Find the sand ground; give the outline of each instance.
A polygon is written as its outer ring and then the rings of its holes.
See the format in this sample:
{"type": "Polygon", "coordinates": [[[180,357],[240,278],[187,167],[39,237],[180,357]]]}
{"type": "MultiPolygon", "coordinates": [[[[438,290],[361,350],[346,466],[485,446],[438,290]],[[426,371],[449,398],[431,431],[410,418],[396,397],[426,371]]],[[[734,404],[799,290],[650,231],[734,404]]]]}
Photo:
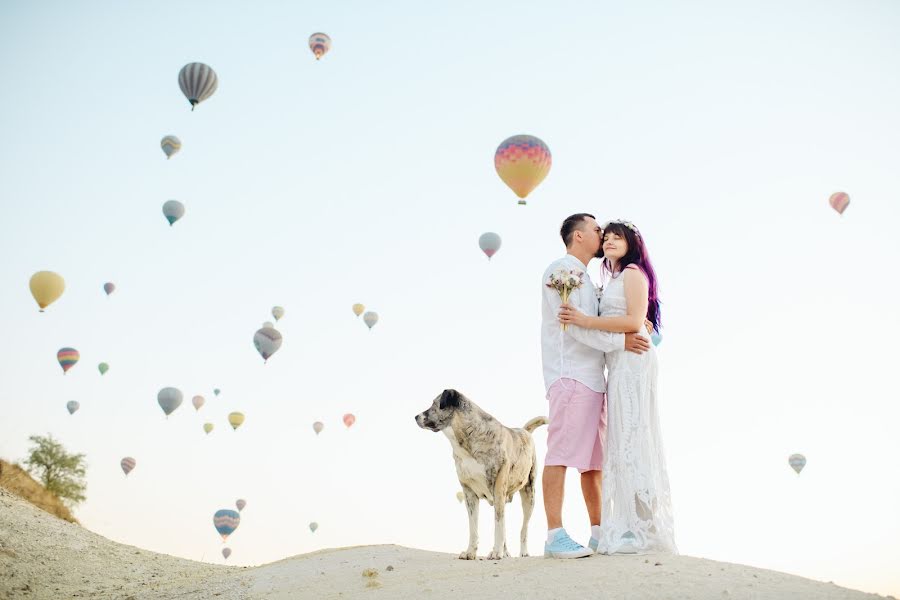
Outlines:
{"type": "Polygon", "coordinates": [[[399,598],[425,598],[438,599],[483,598],[550,599],[572,597],[615,599],[785,599],[858,600],[881,597],[777,572],[685,556],[600,556],[568,561],[548,560],[538,557],[521,559],[462,561],[455,556],[392,545],[368,546],[324,550],[253,568],[210,565],[155,553],[113,542],[72,523],[63,521],[0,489],[0,599],[88,598],[95,599],[194,599],[399,598]]]}

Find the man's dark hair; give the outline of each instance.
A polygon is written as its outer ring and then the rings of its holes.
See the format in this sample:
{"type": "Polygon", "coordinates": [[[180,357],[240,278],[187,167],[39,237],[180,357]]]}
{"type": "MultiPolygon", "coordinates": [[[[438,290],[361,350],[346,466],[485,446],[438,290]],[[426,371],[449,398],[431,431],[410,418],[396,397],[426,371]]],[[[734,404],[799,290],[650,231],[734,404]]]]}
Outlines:
{"type": "Polygon", "coordinates": [[[577,213],[566,218],[562,224],[560,231],[560,234],[567,249],[571,243],[573,233],[580,228],[581,225],[586,218],[596,218],[592,215],[587,213],[577,213]]]}

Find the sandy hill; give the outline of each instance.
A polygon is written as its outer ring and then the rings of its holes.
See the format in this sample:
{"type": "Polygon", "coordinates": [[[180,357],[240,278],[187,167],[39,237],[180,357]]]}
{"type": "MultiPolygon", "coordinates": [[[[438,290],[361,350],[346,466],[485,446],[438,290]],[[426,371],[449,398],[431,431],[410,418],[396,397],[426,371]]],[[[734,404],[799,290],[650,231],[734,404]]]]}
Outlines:
{"type": "Polygon", "coordinates": [[[76,525],[53,517],[0,488],[0,599],[27,598],[205,599],[388,598],[419,599],[499,598],[552,600],[557,598],[652,599],[767,599],[790,600],[872,599],[880,597],[786,574],[685,556],[594,557],[572,561],[553,561],[540,558],[462,561],[451,555],[396,546],[364,546],[320,551],[253,568],[209,565],[146,551],[113,542],[76,525]]]}
{"type": "Polygon", "coordinates": [[[70,511],[61,501],[58,497],[51,493],[40,483],[36,481],[23,469],[17,465],[0,459],[0,486],[51,514],[70,522],[77,523],[70,511]]]}

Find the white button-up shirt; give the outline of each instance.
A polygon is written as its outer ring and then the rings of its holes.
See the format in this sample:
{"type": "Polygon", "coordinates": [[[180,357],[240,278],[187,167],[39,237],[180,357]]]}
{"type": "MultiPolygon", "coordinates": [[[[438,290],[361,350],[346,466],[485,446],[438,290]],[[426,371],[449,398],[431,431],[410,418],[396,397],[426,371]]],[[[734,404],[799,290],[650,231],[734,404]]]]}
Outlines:
{"type": "Polygon", "coordinates": [[[562,301],[558,291],[546,286],[552,272],[560,268],[584,272],[582,285],[570,293],[569,303],[588,315],[595,316],[599,314],[599,303],[595,287],[588,274],[586,265],[572,255],[568,254],[550,264],[544,273],[542,283],[542,322],[541,337],[543,369],[545,384],[547,391],[560,378],[573,379],[598,392],[606,392],[605,365],[604,352],[623,350],[625,345],[625,335],[569,325],[564,333],[558,318],[562,301]]]}

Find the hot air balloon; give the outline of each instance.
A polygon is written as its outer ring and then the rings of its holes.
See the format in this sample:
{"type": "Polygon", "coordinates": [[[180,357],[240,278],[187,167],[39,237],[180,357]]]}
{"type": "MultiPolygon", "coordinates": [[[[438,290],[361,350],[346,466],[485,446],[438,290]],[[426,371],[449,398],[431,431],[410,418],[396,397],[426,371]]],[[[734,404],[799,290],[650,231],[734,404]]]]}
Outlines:
{"type": "Polygon", "coordinates": [[[103,362],[98,365],[98,369],[101,375],[101,376],[106,374],[105,373],[109,370],[109,366],[107,363],[103,362]]]}
{"type": "Polygon", "coordinates": [[[327,34],[321,33],[313,33],[309,39],[309,46],[318,61],[320,59],[331,49],[331,39],[327,34]]]}
{"type": "Polygon", "coordinates": [[[213,69],[207,65],[199,62],[194,62],[184,66],[179,73],[178,80],[181,90],[191,104],[193,112],[196,105],[207,99],[216,91],[218,82],[217,76],[213,69]]]}
{"type": "Polygon", "coordinates": [[[171,226],[183,216],[185,212],[185,208],[183,204],[176,200],[170,200],[164,203],[162,210],[165,217],[171,226]]]}
{"type": "Polygon", "coordinates": [[[277,322],[284,316],[285,312],[285,308],[278,306],[274,306],[271,311],[272,314],[276,321],[277,322]]]}
{"type": "Polygon", "coordinates": [[[263,329],[268,328],[274,328],[274,324],[272,322],[266,321],[267,322],[263,322],[262,327],[263,329]]]}
{"type": "Polygon", "coordinates": [[[230,548],[226,547],[222,549],[222,553],[223,557],[227,560],[230,556],[232,552],[230,548]]]}
{"type": "Polygon", "coordinates": [[[241,426],[245,419],[245,416],[240,412],[233,412],[228,415],[228,420],[234,430],[241,426]]]}
{"type": "Polygon", "coordinates": [[[161,147],[168,160],[181,149],[181,142],[175,135],[167,135],[161,139],[161,147]]]}
{"type": "Polygon", "coordinates": [[[240,522],[240,514],[236,511],[229,509],[221,509],[214,514],[213,521],[215,528],[222,537],[224,543],[228,536],[232,534],[237,528],[240,522]]]}
{"type": "Polygon", "coordinates": [[[214,428],[214,424],[212,423],[206,422],[208,423],[204,423],[203,428],[206,434],[208,435],[214,428]]]}
{"type": "Polygon", "coordinates": [[[314,431],[317,435],[324,429],[324,425],[321,421],[317,421],[313,423],[313,427],[314,431]]]}
{"type": "Polygon", "coordinates": [[[121,468],[126,476],[133,470],[136,465],[135,459],[131,457],[126,457],[120,460],[120,464],[121,468]]]}
{"type": "Polygon", "coordinates": [[[314,522],[309,523],[309,527],[310,531],[314,533],[318,528],[318,523],[314,522]]]}
{"type": "Polygon", "coordinates": [[[661,342],[662,338],[661,334],[655,331],[651,334],[651,340],[654,346],[658,346],[661,342]]]}
{"type": "Polygon", "coordinates": [[[365,308],[363,304],[357,303],[352,306],[353,313],[358,317],[364,313],[365,309],[365,308]]]}
{"type": "Polygon", "coordinates": [[[238,499],[237,501],[236,499],[236,506],[238,510],[238,511],[242,511],[245,508],[246,504],[246,500],[242,499],[238,499]]]}
{"type": "Polygon", "coordinates": [[[218,388],[215,388],[214,390],[214,394],[215,396],[219,396],[221,392],[222,391],[218,388]]]}
{"type": "Polygon", "coordinates": [[[514,192],[520,199],[518,203],[522,206],[526,204],[524,198],[539,185],[548,174],[552,164],[552,158],[549,149],[544,142],[536,137],[528,135],[517,135],[504,140],[498,147],[495,153],[495,169],[500,177],[514,192]]]}
{"type": "Polygon", "coordinates": [[[254,346],[263,358],[265,362],[279,349],[282,343],[282,336],[275,328],[261,328],[255,334],[253,340],[254,346]]]}
{"type": "Polygon", "coordinates": [[[116,288],[116,287],[112,282],[108,282],[104,284],[103,288],[107,296],[114,292],[116,288]]]}
{"type": "Polygon", "coordinates": [[[70,415],[75,413],[80,407],[80,403],[74,400],[72,401],[67,402],[66,407],[70,415]]]}
{"type": "Polygon", "coordinates": [[[183,400],[183,394],[179,389],[172,387],[167,387],[162,389],[158,393],[158,402],[167,417],[179,407],[183,400]]]}
{"type": "Polygon", "coordinates": [[[39,306],[40,312],[44,312],[44,309],[55,301],[61,296],[65,289],[65,281],[61,276],[53,272],[47,271],[39,271],[32,275],[29,284],[30,290],[33,297],[39,306]]]}
{"type": "Polygon", "coordinates": [[[457,499],[460,503],[463,502],[463,501],[465,497],[464,493],[461,491],[460,491],[456,493],[456,497],[457,499]]]}
{"type": "Polygon", "coordinates": [[[58,361],[64,372],[64,374],[76,364],[80,358],[79,352],[73,348],[66,347],[58,350],[57,357],[58,361]]]}
{"type": "Polygon", "coordinates": [[[481,249],[488,258],[490,260],[495,253],[500,249],[502,241],[499,235],[492,232],[488,232],[480,235],[478,242],[481,249]]]}
{"type": "Polygon", "coordinates": [[[195,395],[192,399],[192,403],[195,409],[198,410],[204,405],[205,401],[204,397],[200,395],[195,395]]]}
{"type": "Polygon", "coordinates": [[[799,475],[805,466],[806,462],[807,462],[805,456],[801,454],[792,454],[789,458],[788,462],[792,469],[799,475]]]}
{"type": "Polygon", "coordinates": [[[372,311],[368,311],[363,315],[363,319],[365,323],[368,327],[370,331],[377,322],[379,318],[377,313],[372,311]]]}
{"type": "Polygon", "coordinates": [[[343,415],[343,422],[348,429],[354,424],[356,419],[354,415],[350,413],[343,415]]]}
{"type": "Polygon", "coordinates": [[[842,214],[849,204],[850,200],[849,195],[843,192],[836,192],[830,196],[829,203],[834,210],[841,214],[842,214]]]}

